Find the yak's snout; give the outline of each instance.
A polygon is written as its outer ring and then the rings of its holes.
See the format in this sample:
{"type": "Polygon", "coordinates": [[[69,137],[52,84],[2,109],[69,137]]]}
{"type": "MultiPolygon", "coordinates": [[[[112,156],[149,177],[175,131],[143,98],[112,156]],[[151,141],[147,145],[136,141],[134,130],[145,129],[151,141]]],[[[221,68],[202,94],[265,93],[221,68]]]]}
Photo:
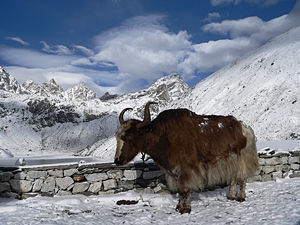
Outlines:
{"type": "Polygon", "coordinates": [[[122,165],[122,164],[119,158],[115,158],[114,161],[115,164],[118,165],[122,165]]]}

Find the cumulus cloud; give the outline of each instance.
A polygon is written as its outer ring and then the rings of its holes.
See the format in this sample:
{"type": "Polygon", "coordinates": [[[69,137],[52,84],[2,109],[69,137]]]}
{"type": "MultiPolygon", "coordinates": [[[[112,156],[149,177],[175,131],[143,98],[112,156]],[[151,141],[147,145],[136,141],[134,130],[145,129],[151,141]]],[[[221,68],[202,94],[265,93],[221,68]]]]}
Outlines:
{"type": "Polygon", "coordinates": [[[7,36],[6,38],[5,36],[5,39],[15,41],[25,46],[31,45],[29,43],[23,40],[19,37],[11,37],[7,36]]]}
{"type": "Polygon", "coordinates": [[[188,79],[192,78],[194,73],[201,73],[214,71],[234,61],[240,56],[244,54],[258,45],[259,44],[247,38],[238,38],[233,40],[229,39],[225,39],[214,41],[210,41],[206,43],[197,44],[193,45],[194,51],[190,52],[187,58],[182,62],[178,66],[184,76],[188,79]]]}
{"type": "Polygon", "coordinates": [[[103,61],[112,61],[118,68],[122,72],[130,74],[136,78],[143,78],[147,80],[151,80],[155,79],[163,73],[168,73],[174,70],[179,62],[183,60],[187,53],[191,48],[190,35],[185,31],[181,31],[177,33],[172,33],[162,24],[159,22],[164,18],[161,16],[151,15],[153,16],[141,17],[136,17],[131,20],[126,21],[121,27],[111,30],[96,37],[95,41],[99,50],[93,58],[94,60],[103,61]]]}

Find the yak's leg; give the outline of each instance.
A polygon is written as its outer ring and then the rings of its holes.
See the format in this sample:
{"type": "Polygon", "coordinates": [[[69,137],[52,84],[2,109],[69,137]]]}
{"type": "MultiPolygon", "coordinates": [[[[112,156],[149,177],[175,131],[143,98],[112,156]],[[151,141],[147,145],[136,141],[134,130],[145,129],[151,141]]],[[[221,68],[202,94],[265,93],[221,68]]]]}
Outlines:
{"type": "Polygon", "coordinates": [[[235,179],[232,179],[230,183],[229,192],[228,196],[226,197],[230,200],[235,200],[236,198],[236,187],[237,183],[235,179]]]}
{"type": "Polygon", "coordinates": [[[245,201],[246,195],[245,191],[246,185],[246,184],[245,180],[240,180],[239,182],[240,190],[239,194],[237,198],[238,199],[236,200],[241,202],[245,201]]]}
{"type": "Polygon", "coordinates": [[[190,197],[190,190],[187,191],[179,192],[179,201],[176,207],[176,210],[182,214],[185,213],[189,213],[191,212],[190,197]]]}
{"type": "Polygon", "coordinates": [[[189,178],[188,174],[184,171],[180,171],[180,175],[179,175],[177,180],[177,184],[179,195],[179,201],[176,207],[176,210],[182,214],[185,213],[189,213],[191,212],[190,197],[190,193],[191,193],[190,189],[186,187],[186,183],[187,185],[189,182],[189,178]]]}

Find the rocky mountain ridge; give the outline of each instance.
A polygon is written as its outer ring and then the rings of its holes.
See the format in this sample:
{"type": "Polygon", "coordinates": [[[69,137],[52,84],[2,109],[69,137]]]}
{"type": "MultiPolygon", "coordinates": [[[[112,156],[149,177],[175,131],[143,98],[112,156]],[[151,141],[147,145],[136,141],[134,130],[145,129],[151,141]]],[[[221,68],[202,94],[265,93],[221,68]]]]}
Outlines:
{"type": "Polygon", "coordinates": [[[9,150],[15,154],[33,152],[37,153],[48,152],[62,152],[74,154],[79,152],[100,140],[102,141],[109,137],[113,136],[118,126],[118,115],[121,110],[126,107],[132,107],[135,109],[130,116],[142,119],[144,106],[149,100],[159,102],[161,108],[167,105],[171,101],[188,92],[189,88],[178,75],[173,74],[159,80],[148,88],[137,93],[127,94],[116,96],[102,102],[93,91],[84,84],[79,84],[65,91],[56,83],[54,79],[44,83],[38,84],[32,81],[26,81],[21,85],[10,75],[2,68],[2,73],[0,73],[0,78],[6,82],[0,89],[0,148],[9,150]]]}

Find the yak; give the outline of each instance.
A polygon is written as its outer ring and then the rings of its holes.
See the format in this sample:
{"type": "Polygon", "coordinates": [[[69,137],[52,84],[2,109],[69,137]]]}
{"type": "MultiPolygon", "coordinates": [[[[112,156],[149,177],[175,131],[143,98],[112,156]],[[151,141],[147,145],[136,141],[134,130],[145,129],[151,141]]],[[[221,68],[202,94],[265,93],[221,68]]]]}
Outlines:
{"type": "Polygon", "coordinates": [[[126,121],[123,119],[124,113],[133,108],[126,108],[120,113],[119,118],[120,126],[116,134],[117,144],[115,157],[114,161],[116,165],[124,165],[131,161],[139,152],[148,154],[162,170],[165,174],[167,184],[170,190],[179,194],[179,201],[177,205],[176,210],[181,213],[190,213],[191,209],[190,200],[190,194],[192,190],[198,191],[202,191],[207,187],[217,185],[229,185],[229,193],[226,197],[231,200],[244,201],[246,197],[245,190],[247,178],[253,176],[258,168],[258,160],[256,146],[256,139],[253,131],[251,127],[246,125],[232,116],[204,115],[199,115],[187,109],[171,109],[162,111],[152,122],[150,116],[149,105],[158,103],[152,102],[148,102],[145,107],[143,121],[132,119],[126,121]],[[237,183],[240,187],[240,191],[237,194],[237,183]]]}

